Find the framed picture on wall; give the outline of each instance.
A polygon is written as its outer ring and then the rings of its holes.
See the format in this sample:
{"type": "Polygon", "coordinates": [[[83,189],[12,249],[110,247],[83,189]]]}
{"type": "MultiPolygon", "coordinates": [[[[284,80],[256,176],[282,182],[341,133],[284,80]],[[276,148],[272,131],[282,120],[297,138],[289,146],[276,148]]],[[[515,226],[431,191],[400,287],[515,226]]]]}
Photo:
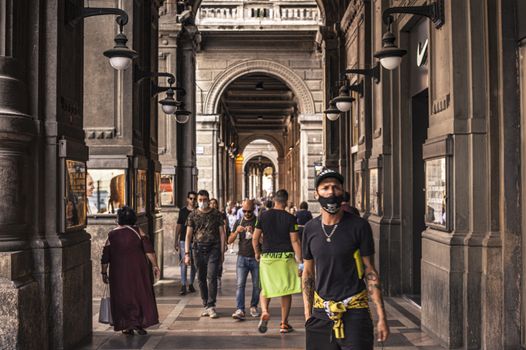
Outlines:
{"type": "Polygon", "coordinates": [[[175,175],[171,174],[162,174],[160,177],[160,187],[159,189],[161,206],[174,206],[175,204],[174,197],[175,199],[174,191],[174,187],[175,175]]]}
{"type": "Polygon", "coordinates": [[[425,194],[426,200],[425,221],[427,225],[444,230],[448,229],[449,216],[448,203],[447,161],[446,157],[440,157],[426,160],[425,165],[425,194]]]}
{"type": "Polygon", "coordinates": [[[78,228],[86,226],[87,208],[86,168],[86,162],[66,159],[65,164],[66,164],[64,208],[65,228],[68,229],[78,228]]]}
{"type": "Polygon", "coordinates": [[[377,215],[381,215],[381,196],[379,186],[380,182],[379,175],[380,177],[379,168],[374,168],[369,170],[369,178],[370,184],[369,188],[370,204],[370,212],[377,215]]]}
{"type": "Polygon", "coordinates": [[[126,205],[126,169],[88,169],[87,175],[88,215],[116,214],[116,211],[126,205]]]}

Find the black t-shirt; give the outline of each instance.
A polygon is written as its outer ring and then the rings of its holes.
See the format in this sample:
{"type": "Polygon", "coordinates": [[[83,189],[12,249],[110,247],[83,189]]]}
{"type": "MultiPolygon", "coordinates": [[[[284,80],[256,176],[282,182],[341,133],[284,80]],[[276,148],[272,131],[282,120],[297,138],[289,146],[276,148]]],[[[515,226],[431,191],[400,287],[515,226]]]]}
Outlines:
{"type": "MultiPolygon", "coordinates": [[[[254,250],[252,244],[252,238],[246,238],[246,230],[238,234],[239,242],[239,248],[238,255],[245,257],[250,257],[254,258],[255,256],[254,250]]],[[[257,219],[255,216],[249,220],[242,218],[235,223],[234,227],[234,231],[240,226],[247,227],[251,225],[252,229],[251,233],[253,234],[257,223],[257,219]]]]}
{"type": "Polygon", "coordinates": [[[310,211],[308,210],[298,210],[296,213],[297,223],[300,225],[304,225],[313,218],[313,217],[310,211]]]}
{"type": "Polygon", "coordinates": [[[181,231],[179,240],[181,241],[185,241],[186,239],[186,231],[187,227],[186,225],[187,219],[191,211],[186,208],[188,207],[183,207],[185,208],[180,209],[178,218],[177,223],[182,225],[182,229],[181,231]]]}
{"type": "MultiPolygon", "coordinates": [[[[363,279],[359,279],[353,253],[359,248],[361,256],[370,256],[375,253],[372,232],[368,221],[352,214],[345,213],[331,237],[331,242],[327,242],[327,238],[321,227],[321,216],[310,221],[304,228],[302,246],[303,258],[307,260],[314,260],[315,268],[315,289],[324,300],[341,301],[364,290],[366,286],[363,279]]],[[[334,226],[325,226],[325,230],[329,235],[334,226]]]]}
{"type": "Polygon", "coordinates": [[[291,241],[290,232],[298,232],[298,226],[296,222],[296,217],[283,210],[270,209],[262,213],[257,223],[256,228],[263,230],[263,244],[262,251],[263,253],[286,252],[293,252],[293,249],[291,241]]]}

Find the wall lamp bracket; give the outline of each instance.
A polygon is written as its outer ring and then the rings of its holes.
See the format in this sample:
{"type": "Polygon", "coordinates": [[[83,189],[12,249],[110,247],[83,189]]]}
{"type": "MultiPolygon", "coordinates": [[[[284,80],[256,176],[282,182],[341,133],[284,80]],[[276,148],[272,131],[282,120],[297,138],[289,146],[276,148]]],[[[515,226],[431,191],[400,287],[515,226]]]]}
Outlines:
{"type": "Polygon", "coordinates": [[[152,97],[162,92],[164,92],[168,90],[169,89],[173,89],[171,90],[180,92],[179,96],[182,97],[186,96],[186,92],[184,88],[169,86],[158,86],[156,83],[152,82],[151,81],[151,85],[152,97]]]}
{"type": "Polygon", "coordinates": [[[353,91],[359,94],[362,98],[364,94],[364,83],[362,78],[359,83],[355,83],[349,86],[349,90],[353,91]]]}
{"type": "Polygon", "coordinates": [[[393,14],[412,14],[429,18],[434,24],[437,29],[441,27],[445,22],[444,0],[436,0],[431,3],[427,5],[419,6],[397,7],[388,8],[383,11],[382,19],[385,24],[389,26],[394,21],[393,14]]]}
{"type": "Polygon", "coordinates": [[[117,8],[97,8],[83,7],[84,0],[67,0],[66,3],[65,19],[67,24],[74,26],[81,20],[88,17],[98,16],[105,15],[117,15],[116,21],[120,28],[120,32],[122,32],[123,26],[128,23],[128,14],[124,10],[117,8]]]}
{"type": "MultiPolygon", "coordinates": [[[[375,66],[371,68],[363,69],[348,69],[344,72],[347,74],[355,74],[367,76],[372,78],[375,82],[377,85],[380,81],[380,64],[377,62],[375,66]]],[[[362,91],[363,93],[363,89],[362,87],[362,91]]]]}

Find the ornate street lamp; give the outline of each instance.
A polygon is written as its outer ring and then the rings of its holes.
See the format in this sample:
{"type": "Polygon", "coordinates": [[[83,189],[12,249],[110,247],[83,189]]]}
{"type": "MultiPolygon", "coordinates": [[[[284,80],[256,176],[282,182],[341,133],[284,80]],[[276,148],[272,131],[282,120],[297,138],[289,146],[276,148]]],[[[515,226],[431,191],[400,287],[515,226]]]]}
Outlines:
{"type": "Polygon", "coordinates": [[[412,14],[429,18],[434,24],[437,29],[441,27],[445,22],[444,9],[444,0],[436,0],[428,5],[403,7],[394,7],[385,9],[382,16],[384,23],[388,26],[388,30],[383,36],[382,43],[383,41],[382,50],[374,53],[374,57],[378,58],[383,67],[389,70],[395,69],[400,65],[402,58],[407,52],[405,49],[399,49],[395,44],[396,38],[392,31],[392,24],[394,21],[393,14],[401,13],[412,14]]]}
{"type": "Polygon", "coordinates": [[[334,102],[337,109],[342,112],[347,112],[351,110],[352,107],[352,103],[356,100],[354,98],[350,96],[351,88],[346,78],[345,80],[345,84],[340,87],[339,91],[339,95],[332,100],[334,102]]]}
{"type": "Polygon", "coordinates": [[[331,100],[329,104],[329,108],[323,112],[330,121],[334,121],[338,119],[341,113],[339,109],[336,106],[336,102],[335,104],[334,100],[331,100]]]}
{"type": "MultiPolygon", "coordinates": [[[[348,69],[344,72],[347,74],[355,74],[367,76],[373,78],[376,84],[377,82],[377,85],[380,81],[380,65],[377,61],[377,63],[373,68],[359,69],[348,69]]],[[[359,94],[363,95],[363,85],[360,92],[359,90],[359,94]]]]}
{"type": "Polygon", "coordinates": [[[127,39],[123,32],[123,28],[128,22],[128,15],[124,10],[117,8],[86,8],[82,6],[84,0],[66,0],[66,13],[65,17],[67,23],[73,26],[84,18],[103,15],[117,15],[116,21],[119,26],[119,32],[114,39],[115,43],[114,48],[105,51],[103,54],[109,58],[110,65],[117,70],[126,70],[131,64],[132,60],[138,56],[136,51],[129,49],[126,45],[127,39]]]}

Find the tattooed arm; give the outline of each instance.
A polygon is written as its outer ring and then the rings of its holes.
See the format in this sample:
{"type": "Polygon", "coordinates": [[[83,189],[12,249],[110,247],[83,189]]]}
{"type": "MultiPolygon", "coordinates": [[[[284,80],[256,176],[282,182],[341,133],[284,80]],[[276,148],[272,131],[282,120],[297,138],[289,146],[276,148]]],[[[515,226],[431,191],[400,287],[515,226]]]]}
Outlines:
{"type": "Polygon", "coordinates": [[[378,322],[377,326],[378,334],[378,341],[385,341],[389,335],[389,328],[387,324],[385,309],[384,303],[382,295],[380,279],[374,265],[374,256],[367,256],[362,258],[364,263],[365,269],[365,276],[368,290],[370,298],[375,305],[377,311],[378,317],[378,322]]]}
{"type": "Polygon", "coordinates": [[[314,301],[315,283],[314,260],[310,260],[304,259],[304,268],[302,276],[302,287],[303,293],[304,307],[305,319],[307,320],[311,317],[313,304],[314,301]]]}

